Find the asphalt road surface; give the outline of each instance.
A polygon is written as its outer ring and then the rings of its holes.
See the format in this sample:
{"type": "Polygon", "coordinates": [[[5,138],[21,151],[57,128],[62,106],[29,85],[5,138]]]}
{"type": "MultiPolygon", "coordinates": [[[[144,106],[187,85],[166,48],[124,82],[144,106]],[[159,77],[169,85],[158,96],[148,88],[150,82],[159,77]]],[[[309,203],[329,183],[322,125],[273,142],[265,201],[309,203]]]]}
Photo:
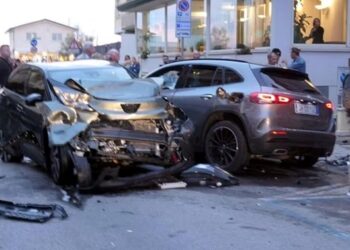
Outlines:
{"type": "Polygon", "coordinates": [[[349,188],[345,171],[334,171],[320,163],[313,170],[301,170],[296,167],[286,168],[270,162],[257,162],[239,177],[241,185],[223,188],[201,187],[171,190],[141,189],[95,195],[81,195],[83,205],[80,209],[62,200],[62,193],[42,171],[29,163],[17,164],[4,164],[0,162],[0,199],[24,203],[59,204],[65,208],[69,216],[66,220],[54,219],[42,224],[10,220],[0,217],[0,249],[130,249],[277,249],[350,249],[350,197],[346,194],[349,188]]]}

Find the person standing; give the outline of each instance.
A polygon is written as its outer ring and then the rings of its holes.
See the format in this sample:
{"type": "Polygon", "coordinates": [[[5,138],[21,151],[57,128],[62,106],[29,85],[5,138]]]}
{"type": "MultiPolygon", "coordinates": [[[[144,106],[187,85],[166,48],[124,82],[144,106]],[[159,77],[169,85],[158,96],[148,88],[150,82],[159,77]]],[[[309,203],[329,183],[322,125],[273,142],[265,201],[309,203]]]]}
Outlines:
{"type": "Polygon", "coordinates": [[[128,69],[130,69],[131,65],[132,65],[132,61],[131,60],[130,55],[125,55],[124,60],[124,64],[122,65],[128,69]]]}
{"type": "Polygon", "coordinates": [[[293,69],[299,71],[303,73],[306,73],[306,63],[304,59],[300,56],[300,49],[293,47],[291,50],[291,57],[293,61],[288,65],[289,70],[290,69],[293,69]]]}
{"type": "MultiPolygon", "coordinates": [[[[164,54],[162,57],[163,63],[163,65],[170,63],[169,56],[164,54]]],[[[162,66],[161,64],[160,66],[162,66]]]]}
{"type": "Polygon", "coordinates": [[[129,69],[136,77],[139,77],[140,69],[140,64],[136,59],[135,57],[132,57],[131,61],[131,65],[129,69]]]}
{"type": "Polygon", "coordinates": [[[0,48],[0,87],[4,86],[7,82],[9,76],[13,69],[11,57],[11,53],[9,45],[1,45],[0,48]]]}
{"type": "Polygon", "coordinates": [[[313,28],[311,30],[310,34],[307,38],[307,40],[312,39],[310,38],[314,39],[312,41],[313,44],[319,44],[324,43],[323,37],[324,33],[324,29],[325,28],[321,27],[321,23],[319,18],[315,18],[313,21],[313,28]]]}
{"type": "Polygon", "coordinates": [[[107,60],[112,63],[115,64],[119,64],[120,56],[120,54],[118,50],[116,49],[111,49],[107,52],[106,56],[106,60],[107,60]]]}
{"type": "Polygon", "coordinates": [[[272,52],[271,52],[269,53],[268,53],[267,57],[268,65],[276,67],[278,67],[278,55],[276,53],[272,52]]]}
{"type": "Polygon", "coordinates": [[[75,59],[78,60],[84,60],[91,59],[92,55],[96,52],[95,47],[94,47],[92,42],[86,42],[83,47],[83,52],[75,59]]]}
{"type": "Polygon", "coordinates": [[[200,59],[201,55],[200,52],[196,51],[194,51],[192,55],[192,58],[195,59],[200,59]]]}

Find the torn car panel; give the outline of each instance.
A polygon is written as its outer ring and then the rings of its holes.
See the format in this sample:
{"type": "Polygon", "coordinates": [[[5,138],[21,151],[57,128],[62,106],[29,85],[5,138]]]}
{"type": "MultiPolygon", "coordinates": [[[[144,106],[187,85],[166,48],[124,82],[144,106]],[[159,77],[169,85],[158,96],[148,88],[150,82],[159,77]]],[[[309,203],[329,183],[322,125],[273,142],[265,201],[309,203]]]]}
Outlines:
{"type": "Polygon", "coordinates": [[[33,222],[37,222],[42,223],[47,221],[52,218],[66,219],[68,216],[64,208],[55,204],[51,205],[29,204],[31,203],[26,204],[16,203],[9,201],[0,200],[0,216],[2,216],[11,219],[21,220],[33,222]]]}

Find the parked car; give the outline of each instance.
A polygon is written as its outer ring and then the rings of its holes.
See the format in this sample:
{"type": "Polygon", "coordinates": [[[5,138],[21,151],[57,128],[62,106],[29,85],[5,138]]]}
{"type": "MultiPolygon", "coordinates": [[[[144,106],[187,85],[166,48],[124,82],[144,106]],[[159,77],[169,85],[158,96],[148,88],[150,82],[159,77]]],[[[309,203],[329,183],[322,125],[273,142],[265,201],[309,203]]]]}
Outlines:
{"type": "Polygon", "coordinates": [[[134,79],[125,68],[113,65],[105,61],[85,61],[33,64],[20,65],[10,76],[8,83],[0,91],[0,128],[2,157],[4,161],[20,162],[25,155],[48,169],[54,181],[59,184],[69,184],[78,182],[81,188],[90,188],[98,185],[107,187],[139,184],[161,176],[176,173],[190,167],[190,152],[186,141],[192,129],[192,125],[183,112],[165,101],[159,94],[159,87],[151,81],[134,79]],[[133,170],[146,163],[160,166],[156,168],[145,167],[137,176],[133,170]]]}
{"type": "Polygon", "coordinates": [[[175,105],[183,109],[194,124],[195,130],[192,136],[191,140],[198,155],[204,155],[210,163],[218,164],[234,172],[240,170],[249,160],[251,155],[279,158],[286,162],[297,160],[300,166],[309,167],[315,164],[319,157],[331,155],[335,142],[335,129],[332,104],[311,82],[308,75],[292,70],[254,64],[242,61],[222,59],[202,59],[200,60],[188,60],[165,65],[147,75],[146,78],[151,78],[162,86],[162,95],[175,105]]]}

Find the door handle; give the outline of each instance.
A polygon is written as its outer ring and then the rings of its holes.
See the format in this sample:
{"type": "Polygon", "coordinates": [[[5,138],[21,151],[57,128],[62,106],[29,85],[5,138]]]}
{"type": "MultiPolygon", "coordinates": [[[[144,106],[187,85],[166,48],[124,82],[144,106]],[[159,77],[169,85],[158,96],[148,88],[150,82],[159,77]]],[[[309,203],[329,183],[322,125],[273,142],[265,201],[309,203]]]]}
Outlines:
{"type": "Polygon", "coordinates": [[[202,99],[207,100],[212,98],[214,96],[211,94],[206,94],[199,97],[202,99]]]}
{"type": "Polygon", "coordinates": [[[21,105],[17,104],[16,106],[16,110],[19,112],[23,112],[23,107],[21,105]]]}

